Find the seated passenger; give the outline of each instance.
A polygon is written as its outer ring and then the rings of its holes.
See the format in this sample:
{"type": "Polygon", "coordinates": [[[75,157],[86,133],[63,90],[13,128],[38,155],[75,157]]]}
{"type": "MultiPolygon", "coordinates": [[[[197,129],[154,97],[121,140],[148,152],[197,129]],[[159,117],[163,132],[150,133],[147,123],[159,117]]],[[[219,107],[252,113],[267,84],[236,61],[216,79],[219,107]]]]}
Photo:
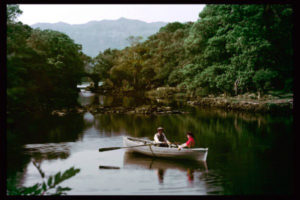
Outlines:
{"type": "Polygon", "coordinates": [[[184,144],[178,146],[178,150],[180,150],[182,148],[186,147],[190,148],[195,146],[195,144],[194,135],[190,132],[185,133],[187,134],[188,141],[186,143],[182,143],[184,144]]]}

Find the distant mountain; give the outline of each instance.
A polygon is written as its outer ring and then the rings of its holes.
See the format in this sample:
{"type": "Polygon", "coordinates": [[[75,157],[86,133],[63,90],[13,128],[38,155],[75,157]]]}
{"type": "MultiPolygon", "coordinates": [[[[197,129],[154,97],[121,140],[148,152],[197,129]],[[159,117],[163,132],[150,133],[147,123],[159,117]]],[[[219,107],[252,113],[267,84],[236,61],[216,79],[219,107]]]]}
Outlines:
{"type": "Polygon", "coordinates": [[[125,39],[132,35],[135,36],[142,36],[144,40],[149,36],[157,32],[162,27],[168,23],[162,22],[157,22],[149,23],[138,20],[134,20],[123,18],[121,18],[117,20],[111,20],[91,21],[85,24],[79,24],[73,25],[61,22],[55,23],[37,23],[30,26],[34,28],[39,28],[42,30],[49,29],[58,31],[62,32],[66,34],[76,42],[74,43],[82,44],[84,53],[92,57],[97,56],[99,52],[109,48],[121,49],[129,45],[129,42],[125,39]]]}

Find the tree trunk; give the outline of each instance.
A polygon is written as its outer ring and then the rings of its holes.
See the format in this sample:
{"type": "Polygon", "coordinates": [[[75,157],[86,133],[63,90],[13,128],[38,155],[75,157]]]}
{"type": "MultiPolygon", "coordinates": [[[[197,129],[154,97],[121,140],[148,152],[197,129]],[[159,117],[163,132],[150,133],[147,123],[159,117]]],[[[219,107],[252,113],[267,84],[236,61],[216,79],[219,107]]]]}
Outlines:
{"type": "Polygon", "coordinates": [[[256,98],[260,99],[262,94],[261,90],[258,90],[258,97],[256,98]]]}

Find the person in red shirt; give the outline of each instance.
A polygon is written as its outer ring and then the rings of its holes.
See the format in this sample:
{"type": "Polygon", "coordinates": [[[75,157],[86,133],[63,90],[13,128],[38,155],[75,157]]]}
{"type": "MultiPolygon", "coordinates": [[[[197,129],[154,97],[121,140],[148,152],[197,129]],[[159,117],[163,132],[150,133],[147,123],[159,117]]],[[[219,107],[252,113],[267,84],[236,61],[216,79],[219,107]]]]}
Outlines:
{"type": "Polygon", "coordinates": [[[183,144],[178,146],[178,150],[181,150],[181,148],[186,147],[190,148],[195,146],[195,143],[194,136],[191,132],[187,132],[187,136],[188,140],[185,144],[184,142],[183,144]]]}

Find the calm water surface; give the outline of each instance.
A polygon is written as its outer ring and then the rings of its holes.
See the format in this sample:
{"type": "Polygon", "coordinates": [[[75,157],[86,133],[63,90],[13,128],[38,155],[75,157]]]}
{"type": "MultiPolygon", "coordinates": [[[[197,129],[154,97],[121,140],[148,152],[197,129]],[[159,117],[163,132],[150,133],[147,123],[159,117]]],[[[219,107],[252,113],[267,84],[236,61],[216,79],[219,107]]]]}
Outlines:
{"type": "MultiPolygon", "coordinates": [[[[8,143],[13,140],[15,145],[8,146],[7,157],[7,183],[16,186],[30,186],[42,181],[41,176],[32,161],[39,163],[46,176],[53,175],[60,171],[63,171],[73,166],[80,169],[80,173],[62,183],[61,186],[67,186],[73,189],[67,193],[73,195],[200,195],[219,194],[223,195],[258,194],[292,194],[293,157],[292,126],[293,116],[275,116],[227,112],[207,109],[197,109],[185,107],[189,114],[140,115],[110,114],[103,114],[93,115],[89,112],[58,117],[54,116],[31,116],[13,130],[20,135],[16,138],[8,137],[8,143]],[[126,135],[137,137],[152,138],[158,126],[164,126],[166,135],[170,141],[185,142],[186,138],[184,133],[189,130],[195,134],[197,147],[209,147],[207,162],[198,162],[157,159],[127,152],[123,149],[98,153],[99,148],[107,147],[122,146],[122,137],[126,135]],[[111,166],[117,169],[104,169],[99,166],[111,166]]],[[[117,99],[112,97],[96,96],[89,92],[81,91],[79,100],[82,105],[96,103],[104,105],[131,106],[144,104],[144,99],[128,98],[117,99]]],[[[179,102],[169,102],[170,107],[182,108],[183,104],[179,102]]]]}

